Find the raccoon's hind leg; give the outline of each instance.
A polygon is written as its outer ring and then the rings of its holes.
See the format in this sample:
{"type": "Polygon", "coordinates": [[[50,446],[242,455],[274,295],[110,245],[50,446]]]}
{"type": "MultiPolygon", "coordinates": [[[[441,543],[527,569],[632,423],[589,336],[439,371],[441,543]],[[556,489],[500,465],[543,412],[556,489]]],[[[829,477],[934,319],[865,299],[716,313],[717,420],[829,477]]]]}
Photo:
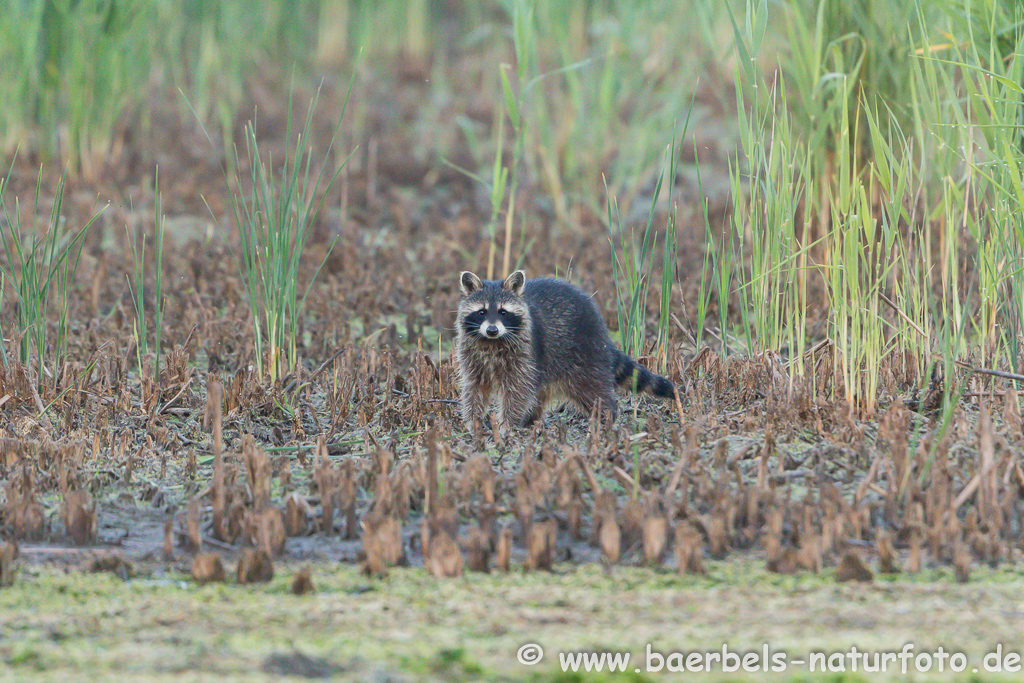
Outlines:
{"type": "Polygon", "coordinates": [[[613,420],[617,415],[617,404],[614,393],[614,382],[610,374],[607,378],[597,377],[591,377],[580,381],[571,386],[567,397],[580,411],[584,415],[589,416],[593,411],[595,404],[600,400],[602,409],[611,413],[613,420]]]}
{"type": "Polygon", "coordinates": [[[541,418],[545,406],[550,398],[550,392],[546,389],[541,389],[538,393],[536,401],[532,408],[527,414],[523,422],[523,426],[530,426],[537,422],[541,418]]]}

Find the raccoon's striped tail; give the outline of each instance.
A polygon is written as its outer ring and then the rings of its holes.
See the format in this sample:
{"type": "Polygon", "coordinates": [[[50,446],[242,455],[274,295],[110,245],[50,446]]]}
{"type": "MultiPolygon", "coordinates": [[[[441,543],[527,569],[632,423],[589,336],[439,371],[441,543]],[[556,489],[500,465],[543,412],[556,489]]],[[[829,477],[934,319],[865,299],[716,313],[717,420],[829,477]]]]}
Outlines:
{"type": "Polygon", "coordinates": [[[671,381],[664,377],[655,374],[639,364],[617,348],[613,348],[612,369],[616,384],[639,393],[645,391],[656,396],[673,399],[676,395],[675,387],[671,381]]]}

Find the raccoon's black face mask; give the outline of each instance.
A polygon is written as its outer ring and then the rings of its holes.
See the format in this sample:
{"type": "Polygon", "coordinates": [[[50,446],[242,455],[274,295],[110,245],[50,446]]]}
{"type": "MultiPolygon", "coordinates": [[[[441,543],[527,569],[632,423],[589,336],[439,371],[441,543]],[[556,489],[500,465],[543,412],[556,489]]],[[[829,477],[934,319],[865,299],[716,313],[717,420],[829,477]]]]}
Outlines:
{"type": "Polygon", "coordinates": [[[516,271],[503,282],[495,281],[482,281],[474,274],[466,272],[461,275],[460,282],[464,296],[459,306],[462,331],[468,335],[486,341],[499,341],[516,334],[523,329],[527,309],[521,295],[524,279],[521,271],[516,271]]]}
{"type": "Polygon", "coordinates": [[[495,302],[489,302],[478,307],[465,315],[463,322],[463,328],[466,333],[486,340],[499,340],[508,335],[517,333],[522,327],[522,317],[495,302]]]}

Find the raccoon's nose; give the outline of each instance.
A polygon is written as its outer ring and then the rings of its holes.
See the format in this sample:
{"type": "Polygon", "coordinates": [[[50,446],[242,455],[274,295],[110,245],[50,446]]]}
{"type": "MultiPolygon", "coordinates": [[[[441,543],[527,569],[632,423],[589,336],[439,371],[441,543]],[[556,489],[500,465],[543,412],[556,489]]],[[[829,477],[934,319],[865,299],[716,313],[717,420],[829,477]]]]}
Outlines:
{"type": "Polygon", "coordinates": [[[487,325],[484,331],[485,335],[490,338],[494,338],[498,337],[500,332],[499,328],[495,325],[487,325]]]}

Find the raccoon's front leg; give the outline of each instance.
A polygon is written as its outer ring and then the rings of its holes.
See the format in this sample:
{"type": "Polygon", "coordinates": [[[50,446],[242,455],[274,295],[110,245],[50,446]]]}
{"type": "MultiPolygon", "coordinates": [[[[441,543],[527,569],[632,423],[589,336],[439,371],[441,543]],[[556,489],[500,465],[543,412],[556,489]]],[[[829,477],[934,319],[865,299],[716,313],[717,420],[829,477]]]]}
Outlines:
{"type": "Polygon", "coordinates": [[[502,391],[498,403],[497,422],[500,426],[502,433],[506,436],[524,425],[529,407],[525,402],[525,398],[508,391],[502,391]]]}
{"type": "Polygon", "coordinates": [[[474,436],[479,436],[485,419],[489,396],[489,388],[484,386],[477,382],[467,378],[461,384],[460,396],[461,412],[465,428],[474,436]]]}
{"type": "Polygon", "coordinates": [[[498,414],[498,421],[504,433],[508,434],[526,424],[528,416],[533,416],[536,400],[536,390],[531,387],[527,388],[515,383],[503,384],[499,387],[498,414]]]}

